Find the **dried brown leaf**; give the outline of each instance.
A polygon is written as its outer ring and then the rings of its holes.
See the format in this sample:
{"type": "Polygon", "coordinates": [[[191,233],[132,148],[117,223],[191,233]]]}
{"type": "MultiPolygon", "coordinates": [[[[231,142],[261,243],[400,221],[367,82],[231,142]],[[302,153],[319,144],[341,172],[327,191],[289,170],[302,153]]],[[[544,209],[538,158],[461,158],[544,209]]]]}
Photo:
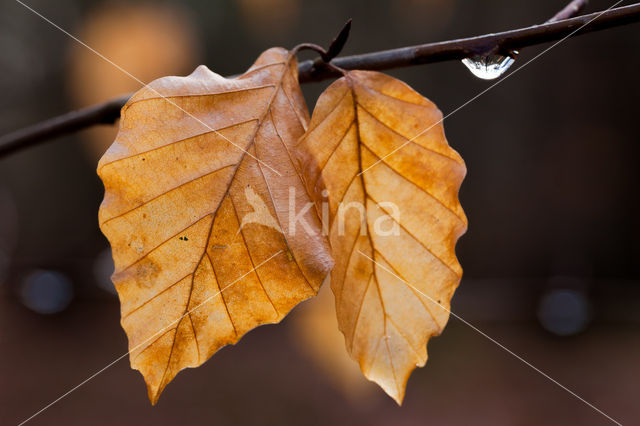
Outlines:
{"type": "Polygon", "coordinates": [[[292,160],[292,148],[308,127],[308,114],[297,80],[297,59],[284,49],[274,48],[264,52],[246,73],[235,79],[223,78],[201,65],[188,77],[164,77],[136,93],[123,108],[119,135],[99,163],[98,172],[107,190],[99,214],[100,227],[111,243],[115,265],[114,281],[121,301],[122,324],[129,338],[131,366],[143,373],[152,404],[180,369],[199,366],[221,347],[235,342],[250,329],[262,324],[279,322],[297,303],[316,294],[332,263],[314,210],[303,211],[309,199],[292,160]],[[312,231],[300,226],[294,233],[290,228],[290,216],[300,213],[312,231]],[[289,191],[293,189],[297,206],[291,213],[289,191]]]}
{"type": "Polygon", "coordinates": [[[331,284],[336,300],[338,323],[345,337],[348,352],[359,364],[366,377],[376,382],[400,404],[403,398],[408,377],[415,366],[423,366],[427,359],[426,344],[430,337],[440,334],[448,319],[450,300],[462,274],[454,249],[457,240],[467,229],[467,220],[458,200],[458,190],[466,172],[463,160],[447,143],[441,122],[442,115],[435,105],[398,80],[377,72],[352,71],[331,85],[318,100],[308,131],[300,142],[298,155],[309,192],[316,201],[320,212],[328,207],[329,238],[336,265],[331,273],[331,284]]]}

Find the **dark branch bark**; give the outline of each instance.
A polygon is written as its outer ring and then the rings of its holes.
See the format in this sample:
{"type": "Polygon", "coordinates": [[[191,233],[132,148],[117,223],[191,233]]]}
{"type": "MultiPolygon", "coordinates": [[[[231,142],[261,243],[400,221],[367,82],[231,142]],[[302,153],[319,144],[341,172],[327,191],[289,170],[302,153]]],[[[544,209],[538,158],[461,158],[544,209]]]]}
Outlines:
{"type": "MultiPolygon", "coordinates": [[[[494,53],[501,53],[505,54],[531,46],[559,40],[570,35],[579,35],[640,21],[640,3],[568,19],[564,19],[577,13],[586,5],[586,0],[574,0],[546,23],[525,28],[457,40],[426,44],[364,54],[336,58],[331,62],[342,69],[382,70],[450,60],[459,60],[469,57],[494,53]],[[571,33],[588,23],[590,23],[575,34],[571,33]]],[[[102,104],[68,113],[0,137],[0,158],[48,139],[98,124],[113,124],[120,115],[120,110],[131,95],[127,94],[102,104]]],[[[299,64],[299,78],[301,83],[326,80],[337,76],[336,72],[328,68],[320,58],[314,61],[306,61],[299,64]]]]}
{"type": "Polygon", "coordinates": [[[120,116],[120,110],[132,94],[127,94],[104,103],[90,107],[70,112],[30,126],[0,137],[0,158],[22,149],[35,145],[44,141],[61,135],[71,133],[94,125],[103,124],[114,124],[120,116]]]}

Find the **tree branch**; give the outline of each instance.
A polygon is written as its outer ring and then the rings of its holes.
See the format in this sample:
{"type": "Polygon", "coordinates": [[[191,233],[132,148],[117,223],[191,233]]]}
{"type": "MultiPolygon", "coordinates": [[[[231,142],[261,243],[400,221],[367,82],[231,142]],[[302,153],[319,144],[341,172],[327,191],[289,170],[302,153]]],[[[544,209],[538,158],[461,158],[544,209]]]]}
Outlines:
{"type": "Polygon", "coordinates": [[[112,100],[86,108],[70,112],[35,124],[0,137],[0,158],[10,154],[64,134],[71,133],[94,125],[103,124],[114,124],[120,116],[120,110],[131,96],[131,94],[126,94],[112,100]]]}
{"type": "MultiPolygon", "coordinates": [[[[470,57],[498,53],[507,54],[530,46],[559,40],[570,35],[585,24],[590,23],[572,36],[580,35],[630,23],[640,21],[640,2],[629,6],[612,9],[606,12],[599,12],[560,21],[555,21],[520,29],[456,40],[413,46],[333,59],[332,63],[341,68],[346,69],[381,70],[452,60],[459,60],[470,57]]],[[[324,68],[321,60],[302,62],[299,67],[300,82],[317,81],[337,76],[336,72],[324,68]]],[[[564,8],[559,14],[565,14],[564,8]]]]}
{"type": "MultiPolygon", "coordinates": [[[[407,47],[351,56],[335,58],[331,63],[343,69],[382,70],[452,60],[459,60],[469,57],[494,53],[507,54],[530,46],[559,40],[570,35],[580,35],[640,21],[640,3],[568,19],[564,19],[578,13],[586,4],[587,0],[574,0],[546,23],[525,28],[474,37],[407,47]],[[588,23],[590,23],[575,34],[571,33],[588,23]]],[[[127,94],[98,105],[65,114],[0,137],[0,158],[22,149],[29,147],[54,137],[98,124],[113,124],[119,117],[121,108],[132,94],[127,94]]],[[[336,72],[325,65],[320,57],[314,61],[304,61],[299,64],[299,79],[301,83],[326,80],[337,76],[336,72]]]]}

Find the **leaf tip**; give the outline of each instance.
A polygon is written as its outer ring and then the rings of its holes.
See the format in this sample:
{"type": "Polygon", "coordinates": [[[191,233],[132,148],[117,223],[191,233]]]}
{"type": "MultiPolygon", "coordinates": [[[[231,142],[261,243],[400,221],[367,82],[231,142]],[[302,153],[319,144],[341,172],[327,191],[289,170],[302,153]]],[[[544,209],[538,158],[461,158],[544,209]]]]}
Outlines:
{"type": "Polygon", "coordinates": [[[405,386],[399,384],[392,389],[386,388],[388,387],[383,387],[383,389],[387,395],[391,397],[396,403],[400,408],[402,405],[405,393],[405,386]]]}
{"type": "Polygon", "coordinates": [[[156,405],[162,392],[162,389],[158,387],[154,386],[150,384],[147,384],[147,388],[148,396],[150,402],[152,406],[156,405]]]}

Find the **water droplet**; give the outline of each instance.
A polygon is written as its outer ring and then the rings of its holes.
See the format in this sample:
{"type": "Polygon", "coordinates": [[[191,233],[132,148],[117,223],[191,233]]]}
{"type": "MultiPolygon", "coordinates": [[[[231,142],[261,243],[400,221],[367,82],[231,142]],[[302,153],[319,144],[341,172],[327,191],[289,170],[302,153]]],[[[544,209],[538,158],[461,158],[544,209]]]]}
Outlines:
{"type": "Polygon", "coordinates": [[[584,330],[588,324],[590,319],[590,305],[584,292],[571,289],[556,288],[549,291],[541,298],[538,308],[538,318],[543,328],[552,333],[559,336],[569,336],[577,334],[584,330]]]}
{"type": "Polygon", "coordinates": [[[463,59],[462,63],[470,70],[472,74],[481,79],[488,80],[496,79],[505,73],[513,64],[518,53],[516,50],[510,55],[506,56],[495,54],[484,56],[477,56],[463,59]]]}
{"type": "Polygon", "coordinates": [[[33,311],[42,314],[51,314],[60,312],[66,309],[69,305],[73,297],[73,287],[69,279],[64,275],[58,272],[46,270],[36,270],[27,275],[23,281],[20,291],[21,299],[24,305],[33,311]]]}

